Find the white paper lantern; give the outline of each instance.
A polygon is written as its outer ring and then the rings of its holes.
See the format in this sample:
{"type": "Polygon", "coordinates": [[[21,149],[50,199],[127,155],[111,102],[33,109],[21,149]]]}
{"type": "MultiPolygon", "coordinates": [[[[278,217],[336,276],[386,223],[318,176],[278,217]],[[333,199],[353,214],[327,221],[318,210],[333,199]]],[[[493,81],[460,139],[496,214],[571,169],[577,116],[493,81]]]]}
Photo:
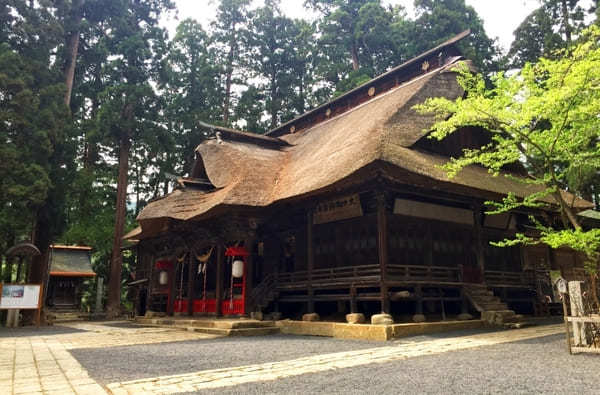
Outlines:
{"type": "Polygon", "coordinates": [[[243,261],[238,259],[233,262],[232,267],[232,273],[233,277],[238,278],[244,277],[243,276],[244,270],[244,263],[243,261]]]}
{"type": "Polygon", "coordinates": [[[168,283],[168,272],[163,270],[159,274],[159,284],[162,285],[167,285],[168,283]]]}

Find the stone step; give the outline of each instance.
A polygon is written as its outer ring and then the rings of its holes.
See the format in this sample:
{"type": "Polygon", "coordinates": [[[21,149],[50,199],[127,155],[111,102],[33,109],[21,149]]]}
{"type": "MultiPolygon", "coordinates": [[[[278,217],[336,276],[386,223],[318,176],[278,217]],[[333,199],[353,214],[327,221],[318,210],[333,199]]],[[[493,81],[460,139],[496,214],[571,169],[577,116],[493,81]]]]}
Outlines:
{"type": "Polygon", "coordinates": [[[236,321],[204,320],[156,318],[136,318],[136,322],[140,324],[168,326],[183,327],[200,327],[204,328],[227,329],[261,328],[270,327],[275,327],[275,323],[272,321],[244,320],[236,321]]]}
{"type": "Polygon", "coordinates": [[[280,328],[276,327],[269,327],[247,328],[234,329],[216,328],[190,327],[186,330],[202,333],[218,335],[225,336],[262,336],[267,335],[276,334],[280,333],[280,328]]]}
{"type": "Polygon", "coordinates": [[[510,310],[496,310],[494,311],[485,311],[481,313],[481,319],[489,325],[496,326],[503,326],[505,322],[515,322],[515,316],[517,316],[514,311],[510,310]]]}
{"type": "Polygon", "coordinates": [[[509,329],[519,329],[534,326],[538,325],[537,324],[537,323],[533,321],[518,321],[516,322],[507,322],[503,324],[504,328],[509,329]]]}
{"type": "Polygon", "coordinates": [[[56,323],[62,323],[78,321],[86,321],[90,320],[90,315],[86,313],[59,313],[51,312],[46,315],[49,322],[56,323]]]}
{"type": "Polygon", "coordinates": [[[495,302],[499,302],[501,301],[500,298],[497,297],[493,295],[471,295],[472,298],[482,302],[491,302],[491,301],[495,302]]]}
{"type": "Polygon", "coordinates": [[[486,289],[483,290],[475,290],[477,291],[467,290],[467,291],[470,295],[474,297],[481,296],[494,296],[494,292],[486,289]]]}
{"type": "Polygon", "coordinates": [[[280,328],[276,326],[274,321],[243,320],[201,320],[183,319],[161,318],[152,318],[136,317],[135,322],[141,325],[148,325],[179,330],[185,330],[219,336],[256,336],[280,333],[280,328]]]}
{"type": "Polygon", "coordinates": [[[479,306],[485,311],[496,311],[507,310],[508,308],[509,307],[504,304],[488,304],[479,306]]]}

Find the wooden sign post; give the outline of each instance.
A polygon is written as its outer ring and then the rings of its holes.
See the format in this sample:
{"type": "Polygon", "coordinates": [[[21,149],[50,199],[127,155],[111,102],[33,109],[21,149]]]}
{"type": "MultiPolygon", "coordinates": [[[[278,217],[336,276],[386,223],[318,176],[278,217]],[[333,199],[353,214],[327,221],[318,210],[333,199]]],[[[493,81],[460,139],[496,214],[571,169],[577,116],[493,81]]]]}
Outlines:
{"type": "Polygon", "coordinates": [[[36,319],[36,326],[39,327],[41,322],[41,313],[43,297],[43,287],[39,284],[0,284],[0,309],[12,310],[31,309],[37,310],[36,319]]]}

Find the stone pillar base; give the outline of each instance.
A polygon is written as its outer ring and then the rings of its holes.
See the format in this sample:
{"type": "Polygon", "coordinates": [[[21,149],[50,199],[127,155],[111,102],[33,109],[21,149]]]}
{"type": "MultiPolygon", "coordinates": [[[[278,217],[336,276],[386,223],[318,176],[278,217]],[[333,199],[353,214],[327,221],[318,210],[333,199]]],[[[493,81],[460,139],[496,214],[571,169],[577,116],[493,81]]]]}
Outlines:
{"type": "Polygon", "coordinates": [[[412,317],[413,321],[413,322],[418,323],[425,322],[426,320],[426,319],[425,315],[421,314],[416,314],[412,317]]]}
{"type": "Polygon", "coordinates": [[[251,312],[250,314],[250,318],[260,321],[264,320],[263,319],[263,313],[261,311],[257,311],[255,312],[251,312]]]}
{"type": "Polygon", "coordinates": [[[376,325],[390,325],[394,323],[393,319],[391,315],[384,313],[380,313],[382,314],[375,314],[371,316],[371,324],[376,325]]]}
{"type": "Polygon", "coordinates": [[[307,313],[302,316],[302,321],[318,321],[320,320],[320,316],[316,313],[307,313]]]}
{"type": "Polygon", "coordinates": [[[365,318],[364,314],[360,313],[351,313],[346,315],[346,321],[351,324],[361,324],[365,322],[365,318]]]}
{"type": "Polygon", "coordinates": [[[269,314],[269,319],[275,321],[281,320],[282,318],[282,313],[280,312],[273,312],[269,314]]]}

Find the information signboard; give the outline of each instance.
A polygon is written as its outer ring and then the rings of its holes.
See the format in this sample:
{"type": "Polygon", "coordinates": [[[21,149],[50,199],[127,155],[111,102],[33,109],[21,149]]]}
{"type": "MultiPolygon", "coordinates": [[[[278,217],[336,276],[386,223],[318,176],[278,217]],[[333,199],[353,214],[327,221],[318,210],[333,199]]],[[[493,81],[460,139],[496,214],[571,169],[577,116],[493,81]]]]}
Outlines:
{"type": "Polygon", "coordinates": [[[40,309],[41,285],[37,284],[0,284],[1,291],[0,300],[0,309],[40,309]]]}

